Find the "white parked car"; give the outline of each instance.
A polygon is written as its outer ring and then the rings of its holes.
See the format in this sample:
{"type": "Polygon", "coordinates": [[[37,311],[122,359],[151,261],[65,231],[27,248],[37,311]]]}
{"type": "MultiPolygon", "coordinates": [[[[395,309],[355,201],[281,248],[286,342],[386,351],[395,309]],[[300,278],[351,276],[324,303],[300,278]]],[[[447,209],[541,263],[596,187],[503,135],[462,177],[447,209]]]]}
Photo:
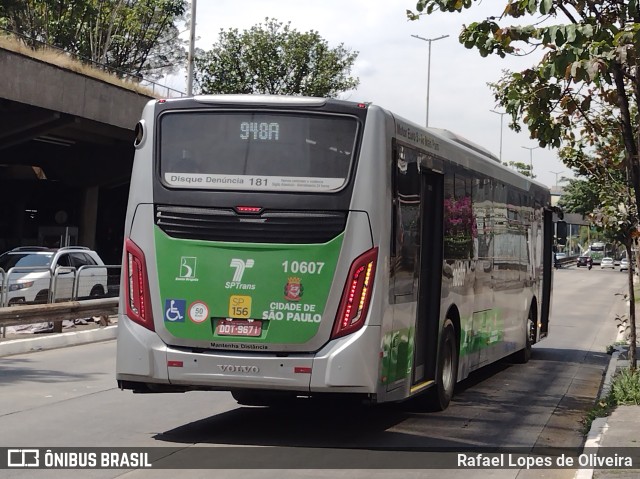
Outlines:
{"type": "Polygon", "coordinates": [[[615,269],[615,266],[613,258],[609,257],[603,257],[600,264],[601,269],[608,268],[615,269]]]}
{"type": "Polygon", "coordinates": [[[76,276],[79,270],[77,297],[99,297],[107,294],[107,269],[98,266],[105,266],[98,254],[86,247],[74,246],[55,249],[40,247],[20,247],[6,252],[0,255],[0,302],[5,304],[28,303],[47,303],[49,296],[49,290],[53,287],[53,300],[73,299],[76,276]],[[81,270],[81,266],[87,266],[81,270]]]}

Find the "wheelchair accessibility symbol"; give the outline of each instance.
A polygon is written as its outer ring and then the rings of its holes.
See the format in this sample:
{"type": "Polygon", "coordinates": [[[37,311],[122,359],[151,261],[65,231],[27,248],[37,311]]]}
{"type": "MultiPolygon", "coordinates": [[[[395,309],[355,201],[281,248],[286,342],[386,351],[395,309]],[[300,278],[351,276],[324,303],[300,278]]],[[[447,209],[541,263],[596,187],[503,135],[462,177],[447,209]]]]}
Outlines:
{"type": "Polygon", "coordinates": [[[165,321],[172,322],[185,322],[186,300],[182,299],[166,299],[165,302],[164,315],[165,321]]]}

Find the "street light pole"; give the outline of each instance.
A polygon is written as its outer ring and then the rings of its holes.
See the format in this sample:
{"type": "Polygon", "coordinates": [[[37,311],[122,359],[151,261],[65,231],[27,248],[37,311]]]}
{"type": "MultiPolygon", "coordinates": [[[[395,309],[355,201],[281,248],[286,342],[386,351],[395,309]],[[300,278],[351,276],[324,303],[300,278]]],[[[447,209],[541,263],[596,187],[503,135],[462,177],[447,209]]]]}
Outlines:
{"type": "Polygon", "coordinates": [[[551,171],[549,171],[550,173],[555,174],[556,178],[555,182],[555,186],[558,186],[558,175],[564,172],[564,171],[557,172],[551,171]]]}
{"type": "Polygon", "coordinates": [[[427,85],[426,108],[426,126],[429,127],[429,102],[430,80],[431,58],[431,43],[435,41],[443,39],[449,37],[449,35],[444,35],[435,38],[429,39],[416,35],[411,35],[412,37],[428,42],[429,46],[428,51],[428,57],[427,80],[427,85]]]}
{"type": "Polygon", "coordinates": [[[187,87],[187,95],[191,96],[193,93],[194,60],[195,31],[196,23],[196,6],[197,0],[192,0],[191,8],[190,31],[190,37],[188,57],[187,87]]]}
{"type": "Polygon", "coordinates": [[[533,178],[533,170],[532,155],[532,151],[539,148],[539,146],[533,147],[528,147],[522,146],[522,148],[527,149],[529,150],[530,154],[530,168],[531,178],[533,178]]]}
{"type": "Polygon", "coordinates": [[[499,115],[500,115],[500,144],[499,157],[501,163],[502,161],[502,155],[503,135],[503,116],[507,113],[505,112],[499,112],[494,110],[490,110],[490,111],[499,115]]]}

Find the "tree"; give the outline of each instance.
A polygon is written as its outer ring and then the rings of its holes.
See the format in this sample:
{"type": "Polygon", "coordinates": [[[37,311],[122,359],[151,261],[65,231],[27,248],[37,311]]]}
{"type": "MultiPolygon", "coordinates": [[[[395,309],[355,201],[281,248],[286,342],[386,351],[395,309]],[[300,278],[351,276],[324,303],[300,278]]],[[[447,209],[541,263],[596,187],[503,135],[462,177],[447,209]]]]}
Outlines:
{"type": "Polygon", "coordinates": [[[301,95],[323,97],[335,97],[340,93],[357,87],[359,80],[350,76],[350,71],[359,53],[350,51],[341,44],[332,49],[316,30],[302,33],[274,19],[266,18],[264,24],[260,23],[241,33],[236,29],[221,30],[218,42],[213,45],[212,49],[197,56],[195,60],[194,80],[201,93],[252,93],[301,95]]]}
{"type": "MultiPolygon", "coordinates": [[[[630,303],[629,314],[629,320],[630,362],[635,358],[636,351],[635,344],[636,339],[635,326],[637,324],[635,312],[635,294],[633,282],[632,248],[638,231],[638,213],[632,193],[627,184],[623,182],[614,182],[601,192],[602,205],[591,213],[591,220],[597,225],[612,234],[614,240],[624,244],[626,256],[630,261],[630,265],[627,271],[628,287],[628,299],[630,303]]],[[[630,366],[635,369],[633,361],[630,366]]]]}
{"type": "Polygon", "coordinates": [[[523,175],[533,179],[537,176],[533,175],[531,166],[525,163],[521,162],[510,161],[503,163],[506,165],[514,169],[523,175]]]}
{"type": "Polygon", "coordinates": [[[594,182],[586,179],[577,178],[568,180],[568,184],[564,188],[563,194],[557,205],[562,208],[564,212],[581,214],[584,218],[592,212],[597,209],[600,204],[600,192],[601,188],[594,182]]]}
{"type": "Polygon", "coordinates": [[[184,41],[180,40],[176,22],[182,19],[188,6],[185,0],[7,0],[0,7],[0,25],[21,36],[24,42],[32,48],[39,48],[43,43],[60,48],[96,63],[136,76],[145,75],[152,78],[158,78],[175,70],[186,57],[184,41]]]}
{"type": "MultiPolygon", "coordinates": [[[[568,166],[592,177],[586,156],[595,149],[605,150],[622,144],[619,156],[598,156],[600,164],[594,165],[598,171],[620,169],[629,180],[636,211],[640,209],[640,165],[638,154],[640,139],[637,113],[640,100],[640,40],[640,9],[636,0],[604,0],[599,2],[559,0],[505,0],[502,7],[496,7],[496,15],[465,25],[458,39],[468,48],[476,48],[483,57],[494,53],[500,56],[525,54],[534,49],[542,49],[545,55],[538,64],[521,72],[504,72],[502,78],[492,86],[496,100],[511,116],[510,127],[518,132],[520,117],[541,147],[550,146],[570,151],[563,160],[568,166]],[[544,16],[524,25],[504,25],[510,19],[523,19],[534,15],[544,16]]],[[[454,12],[472,8],[474,0],[418,0],[416,8],[419,13],[431,14],[435,11],[454,12]]],[[[630,342],[630,366],[636,368],[635,325],[633,321],[630,342]]],[[[618,203],[605,203],[605,209],[610,215],[618,203]]],[[[410,18],[417,19],[419,14],[408,12],[410,18]]],[[[613,197],[600,196],[606,201],[616,201],[613,197]]],[[[607,220],[602,225],[612,225],[607,220]]]]}

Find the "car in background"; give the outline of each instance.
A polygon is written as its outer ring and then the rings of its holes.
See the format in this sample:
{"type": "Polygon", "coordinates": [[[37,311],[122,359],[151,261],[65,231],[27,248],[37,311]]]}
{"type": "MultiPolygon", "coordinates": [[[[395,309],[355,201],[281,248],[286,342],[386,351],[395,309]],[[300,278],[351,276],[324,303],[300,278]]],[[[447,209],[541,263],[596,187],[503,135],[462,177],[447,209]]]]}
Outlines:
{"type": "Polygon", "coordinates": [[[567,256],[567,254],[562,252],[558,252],[560,253],[556,253],[556,259],[559,260],[565,259],[567,256]]]}
{"type": "Polygon", "coordinates": [[[588,267],[591,262],[591,260],[590,256],[586,255],[578,256],[576,266],[579,267],[584,266],[588,267]]]}
{"type": "Polygon", "coordinates": [[[0,301],[7,305],[22,303],[46,303],[49,299],[49,292],[55,278],[54,300],[66,300],[74,298],[74,287],[77,274],[81,267],[86,266],[80,272],[77,289],[77,297],[99,297],[107,294],[107,270],[98,254],[88,248],[79,246],[72,246],[56,249],[37,247],[21,247],[15,248],[0,255],[0,301]],[[4,291],[5,285],[7,289],[6,295],[4,291]]]}
{"type": "Polygon", "coordinates": [[[615,269],[615,264],[613,258],[609,257],[603,257],[600,264],[601,269],[608,268],[615,269]]]}
{"type": "Polygon", "coordinates": [[[623,257],[620,261],[620,271],[625,271],[629,269],[629,262],[627,258],[625,257],[623,257]]]}

